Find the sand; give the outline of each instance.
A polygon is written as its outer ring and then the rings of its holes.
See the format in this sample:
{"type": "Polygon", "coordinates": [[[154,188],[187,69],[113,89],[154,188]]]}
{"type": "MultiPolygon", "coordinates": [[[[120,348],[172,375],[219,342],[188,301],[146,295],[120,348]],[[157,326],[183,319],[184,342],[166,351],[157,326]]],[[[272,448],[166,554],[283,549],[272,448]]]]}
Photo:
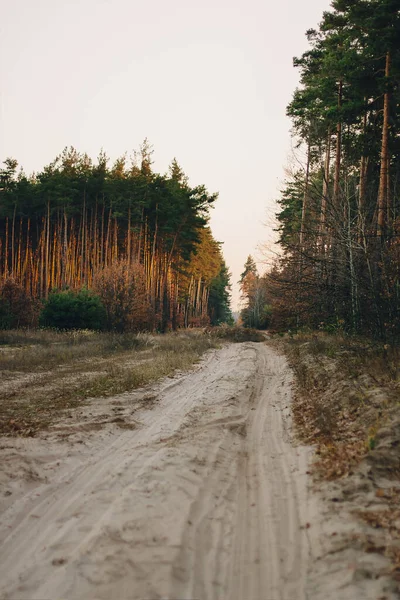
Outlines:
{"type": "Polygon", "coordinates": [[[140,390],[109,399],[95,399],[36,439],[1,439],[0,550],[0,597],[5,600],[111,599],[286,600],[328,600],[394,598],[386,589],[384,579],[372,581],[360,574],[358,553],[343,556],[330,541],[339,526],[351,529],[351,522],[342,526],[319,492],[313,491],[309,471],[313,450],[295,442],[291,425],[292,374],[284,357],[267,344],[241,343],[210,352],[194,370],[140,390]]]}

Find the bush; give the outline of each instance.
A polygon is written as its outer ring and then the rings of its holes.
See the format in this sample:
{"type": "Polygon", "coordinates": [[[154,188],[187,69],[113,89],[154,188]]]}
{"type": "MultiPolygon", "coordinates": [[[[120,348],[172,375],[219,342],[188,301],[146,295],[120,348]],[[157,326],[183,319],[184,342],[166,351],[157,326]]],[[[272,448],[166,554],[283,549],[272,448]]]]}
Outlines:
{"type": "Polygon", "coordinates": [[[9,278],[4,281],[0,288],[0,329],[14,329],[26,327],[36,327],[38,322],[38,318],[40,310],[40,302],[28,295],[23,287],[13,279],[9,278]]]}
{"type": "Polygon", "coordinates": [[[138,263],[128,264],[127,260],[120,260],[96,273],[93,282],[93,287],[99,295],[105,307],[107,315],[107,325],[109,329],[121,332],[138,331],[148,329],[151,313],[146,291],[144,267],[138,263]]]}
{"type": "Polygon", "coordinates": [[[85,329],[100,330],[104,328],[106,323],[106,311],[98,295],[84,289],[76,292],[70,290],[52,293],[44,305],[39,321],[40,325],[60,329],[85,329]]]}

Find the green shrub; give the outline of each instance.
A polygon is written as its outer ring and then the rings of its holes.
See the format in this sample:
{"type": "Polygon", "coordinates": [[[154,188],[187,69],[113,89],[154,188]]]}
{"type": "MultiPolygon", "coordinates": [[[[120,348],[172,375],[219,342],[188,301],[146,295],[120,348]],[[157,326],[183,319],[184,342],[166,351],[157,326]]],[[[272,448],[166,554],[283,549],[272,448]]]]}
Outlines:
{"type": "Polygon", "coordinates": [[[0,330],[3,330],[12,329],[13,325],[13,317],[10,311],[10,309],[6,302],[1,297],[0,299],[0,330]]]}
{"type": "Polygon", "coordinates": [[[52,293],[45,303],[41,313],[39,322],[41,326],[57,328],[58,329],[85,329],[100,330],[104,328],[106,321],[106,312],[100,297],[87,290],[83,289],[76,292],[70,290],[52,293]]]}

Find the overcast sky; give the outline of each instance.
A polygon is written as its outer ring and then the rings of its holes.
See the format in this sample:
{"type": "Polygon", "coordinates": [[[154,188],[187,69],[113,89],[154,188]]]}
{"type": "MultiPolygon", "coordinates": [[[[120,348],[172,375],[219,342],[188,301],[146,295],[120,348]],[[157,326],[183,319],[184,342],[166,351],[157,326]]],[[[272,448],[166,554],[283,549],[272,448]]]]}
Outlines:
{"type": "Polygon", "coordinates": [[[126,152],[130,153],[147,137],[154,147],[154,170],[165,173],[173,157],[177,158],[192,185],[205,184],[210,191],[221,194],[211,217],[212,234],[223,244],[224,257],[232,273],[234,309],[238,299],[237,282],[249,253],[262,260],[258,245],[271,245],[275,205],[290,152],[290,122],[285,116],[285,109],[297,84],[299,74],[292,66],[292,58],[307,49],[305,31],[317,25],[330,2],[326,0],[245,0],[14,0],[3,6],[0,27],[0,160],[12,155],[29,174],[49,163],[66,146],[73,146],[95,159],[102,147],[112,160],[126,152]]]}

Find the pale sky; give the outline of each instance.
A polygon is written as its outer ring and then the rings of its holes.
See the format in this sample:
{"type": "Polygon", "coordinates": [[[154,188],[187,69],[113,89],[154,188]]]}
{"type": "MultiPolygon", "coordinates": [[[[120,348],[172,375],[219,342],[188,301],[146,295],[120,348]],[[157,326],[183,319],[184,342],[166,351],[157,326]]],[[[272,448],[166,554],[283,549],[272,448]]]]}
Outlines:
{"type": "Polygon", "coordinates": [[[223,243],[224,256],[232,274],[234,310],[238,300],[237,282],[249,253],[262,260],[259,244],[270,245],[273,239],[272,224],[278,195],[291,147],[286,107],[298,82],[298,74],[292,65],[292,58],[307,49],[306,30],[316,26],[331,3],[327,0],[246,0],[152,0],[13,0],[2,6],[0,29],[0,161],[9,156],[16,158],[27,173],[39,170],[70,144],[95,159],[102,147],[112,160],[126,152],[131,153],[147,137],[154,147],[154,170],[165,173],[173,157],[177,158],[192,185],[205,184],[210,192],[219,191],[219,199],[212,213],[211,226],[215,238],[223,243]]]}

